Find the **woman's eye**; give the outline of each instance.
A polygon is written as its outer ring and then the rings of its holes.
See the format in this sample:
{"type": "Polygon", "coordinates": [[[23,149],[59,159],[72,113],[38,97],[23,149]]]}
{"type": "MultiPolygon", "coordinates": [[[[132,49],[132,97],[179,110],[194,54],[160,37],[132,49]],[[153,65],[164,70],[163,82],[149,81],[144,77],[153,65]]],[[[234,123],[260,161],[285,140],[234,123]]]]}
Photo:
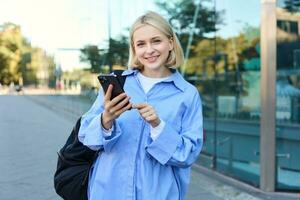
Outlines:
{"type": "Polygon", "coordinates": [[[160,40],[155,40],[152,42],[156,43],[160,43],[162,41],[160,40]]]}
{"type": "Polygon", "coordinates": [[[143,43],[139,43],[138,42],[137,47],[140,47],[144,45],[143,43]]]}

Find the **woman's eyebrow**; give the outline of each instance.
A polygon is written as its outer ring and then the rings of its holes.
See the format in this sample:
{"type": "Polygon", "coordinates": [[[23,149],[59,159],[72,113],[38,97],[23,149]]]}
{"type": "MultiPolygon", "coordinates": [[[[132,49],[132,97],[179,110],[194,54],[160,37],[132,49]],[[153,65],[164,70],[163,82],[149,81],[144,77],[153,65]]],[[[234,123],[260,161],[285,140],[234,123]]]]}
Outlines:
{"type": "MultiPolygon", "coordinates": [[[[151,38],[150,39],[150,40],[161,39],[161,37],[159,36],[155,36],[151,38]]],[[[146,41],[144,39],[140,39],[136,41],[135,42],[135,43],[144,42],[146,41]]]]}
{"type": "Polygon", "coordinates": [[[153,39],[151,40],[156,39],[160,39],[162,37],[158,36],[156,36],[150,39],[153,39]]]}
{"type": "Polygon", "coordinates": [[[137,43],[140,42],[144,42],[146,40],[142,39],[139,39],[133,42],[137,43]]]}

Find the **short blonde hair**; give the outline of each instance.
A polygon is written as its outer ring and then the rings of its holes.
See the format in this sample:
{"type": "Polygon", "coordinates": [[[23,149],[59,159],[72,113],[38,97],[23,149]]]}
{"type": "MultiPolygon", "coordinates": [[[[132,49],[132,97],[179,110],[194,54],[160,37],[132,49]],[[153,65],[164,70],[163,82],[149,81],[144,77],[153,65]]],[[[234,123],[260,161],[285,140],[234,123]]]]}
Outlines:
{"type": "Polygon", "coordinates": [[[131,27],[130,31],[129,46],[129,56],[128,67],[137,69],[141,69],[144,67],[143,66],[138,60],[135,52],[133,39],[133,35],[136,29],[137,29],[144,25],[150,25],[156,28],[164,34],[171,40],[173,41],[173,49],[171,50],[167,60],[165,66],[171,68],[176,68],[180,67],[183,63],[184,59],[183,51],[179,41],[176,35],[171,26],[163,17],[158,14],[154,12],[150,11],[143,15],[138,18],[131,27]]]}

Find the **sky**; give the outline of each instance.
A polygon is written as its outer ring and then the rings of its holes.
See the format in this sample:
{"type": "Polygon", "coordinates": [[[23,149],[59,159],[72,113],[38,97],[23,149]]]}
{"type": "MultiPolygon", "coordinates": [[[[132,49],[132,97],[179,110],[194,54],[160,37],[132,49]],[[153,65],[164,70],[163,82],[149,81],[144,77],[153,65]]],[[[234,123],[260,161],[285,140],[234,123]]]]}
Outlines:
{"type": "MultiPolygon", "coordinates": [[[[155,5],[155,0],[0,0],[0,25],[6,22],[11,22],[21,26],[22,34],[29,40],[33,46],[44,48],[50,54],[55,56],[56,63],[61,66],[64,71],[73,69],[75,67],[84,67],[88,64],[78,62],[80,53],[77,49],[83,48],[87,44],[92,44],[97,45],[101,48],[107,44],[108,34],[108,22],[110,22],[111,36],[114,38],[121,34],[128,34],[125,30],[132,24],[137,17],[149,10],[160,12],[155,5]],[[74,50],[62,50],[64,49],[76,49],[74,50]]],[[[260,18],[260,0],[243,1],[239,0],[217,0],[216,3],[217,10],[226,9],[225,19],[226,23],[217,34],[225,38],[239,33],[244,26],[246,21],[250,25],[259,27],[260,18]]],[[[210,7],[214,4],[208,3],[210,7]]]]}
{"type": "Polygon", "coordinates": [[[22,34],[30,41],[33,46],[44,48],[50,54],[55,56],[56,63],[60,65],[63,70],[69,70],[75,67],[84,67],[86,64],[79,62],[79,56],[80,52],[77,50],[62,50],[65,49],[78,49],[82,48],[87,44],[94,44],[100,46],[105,46],[108,35],[108,21],[110,21],[111,26],[111,36],[116,37],[122,33],[130,26],[136,18],[148,10],[155,10],[155,4],[150,0],[25,0],[0,0],[0,24],[7,22],[11,22],[21,26],[22,34]],[[110,18],[107,17],[110,10],[110,18]]]}
{"type": "Polygon", "coordinates": [[[219,11],[224,10],[226,11],[224,17],[223,21],[226,23],[222,25],[222,26],[220,30],[217,34],[217,35],[221,35],[224,39],[225,38],[232,36],[233,34],[237,34],[242,31],[246,24],[252,26],[257,27],[257,29],[260,25],[260,6],[261,0],[251,0],[247,1],[239,0],[219,0],[216,4],[216,10],[219,11]]]}

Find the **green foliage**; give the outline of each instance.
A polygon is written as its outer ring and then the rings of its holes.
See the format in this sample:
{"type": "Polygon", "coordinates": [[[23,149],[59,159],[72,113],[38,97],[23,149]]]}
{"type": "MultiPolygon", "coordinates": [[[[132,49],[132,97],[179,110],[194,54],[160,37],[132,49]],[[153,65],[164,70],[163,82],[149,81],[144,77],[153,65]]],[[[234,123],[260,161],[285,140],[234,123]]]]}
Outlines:
{"type": "MultiPolygon", "coordinates": [[[[182,0],[180,1],[161,1],[157,2],[157,5],[166,11],[170,16],[169,20],[173,27],[179,35],[184,34],[189,34],[192,29],[193,19],[196,6],[192,0],[182,0]]],[[[215,13],[214,9],[203,5],[203,3],[199,5],[199,14],[197,17],[195,29],[195,34],[201,36],[205,33],[207,33],[215,31],[215,23],[219,23],[220,18],[219,17],[220,13],[215,13]]]]}
{"type": "Polygon", "coordinates": [[[80,60],[83,62],[87,62],[90,64],[91,68],[91,72],[93,73],[97,72],[101,72],[102,63],[106,62],[105,61],[104,51],[106,50],[100,50],[97,46],[93,45],[86,45],[81,51],[80,60]]]}
{"type": "Polygon", "coordinates": [[[20,77],[19,69],[19,65],[18,64],[21,58],[22,38],[20,32],[20,27],[10,23],[6,23],[2,26],[4,30],[0,32],[0,82],[3,84],[8,84],[11,82],[17,82],[19,77],[20,77]]]}
{"type": "Polygon", "coordinates": [[[128,58],[128,39],[124,36],[121,37],[117,39],[111,39],[110,38],[108,47],[105,49],[99,49],[97,46],[93,45],[88,45],[84,47],[81,51],[81,55],[80,57],[81,61],[90,63],[91,68],[91,72],[94,73],[101,73],[106,72],[107,68],[104,66],[115,66],[113,65],[122,66],[126,66],[128,58]]]}
{"type": "Polygon", "coordinates": [[[12,23],[6,23],[1,25],[0,36],[0,83],[2,84],[9,85],[12,81],[16,84],[37,84],[38,80],[37,74],[41,69],[41,67],[47,68],[47,70],[54,67],[54,59],[45,54],[45,52],[39,48],[35,48],[31,47],[30,43],[25,39],[21,32],[21,27],[12,23]]]}
{"type": "Polygon", "coordinates": [[[119,37],[121,38],[115,39],[110,39],[110,48],[109,46],[107,57],[108,57],[107,61],[113,65],[126,66],[127,64],[129,54],[128,53],[129,49],[128,48],[128,38],[124,36],[119,37]]]}
{"type": "Polygon", "coordinates": [[[172,26],[175,30],[184,49],[186,48],[188,41],[189,34],[192,32],[194,33],[194,39],[192,44],[196,44],[199,40],[203,39],[205,33],[211,33],[217,30],[215,26],[222,23],[222,11],[216,12],[213,7],[213,1],[206,1],[206,5],[202,2],[204,1],[200,1],[199,8],[199,13],[196,19],[195,27],[193,27],[193,20],[196,6],[193,0],[187,0],[169,1],[165,0],[163,1],[157,1],[156,5],[166,11],[169,16],[169,21],[172,26]],[[211,7],[207,6],[207,2],[211,2],[212,6],[211,7]]]}
{"type": "Polygon", "coordinates": [[[299,12],[300,10],[300,0],[286,0],[284,2],[285,4],[284,8],[290,12],[292,13],[297,12],[299,12]]]}

